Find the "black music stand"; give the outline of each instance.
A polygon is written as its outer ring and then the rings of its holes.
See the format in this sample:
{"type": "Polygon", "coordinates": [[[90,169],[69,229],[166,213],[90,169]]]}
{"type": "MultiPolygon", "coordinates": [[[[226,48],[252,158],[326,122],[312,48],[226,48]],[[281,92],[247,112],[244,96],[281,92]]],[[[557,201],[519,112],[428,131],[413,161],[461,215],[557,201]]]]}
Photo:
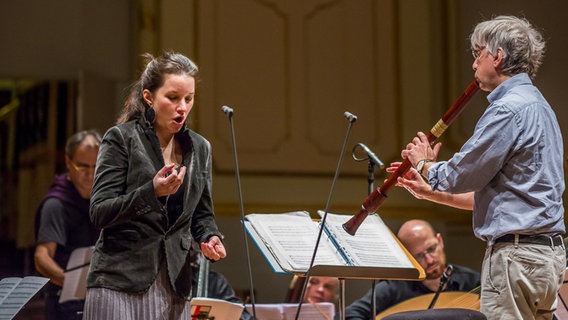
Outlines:
{"type": "MultiPolygon", "coordinates": [[[[340,283],[340,297],[339,306],[340,320],[345,320],[345,279],[387,280],[414,280],[419,281],[425,279],[425,272],[408,251],[399,242],[409,260],[412,262],[413,268],[405,267],[401,268],[395,267],[376,267],[358,266],[336,265],[314,265],[309,272],[310,276],[318,276],[335,277],[339,279],[340,283]]],[[[308,274],[301,272],[295,272],[290,270],[286,270],[280,266],[274,252],[267,247],[260,236],[253,228],[247,220],[244,224],[247,231],[272,268],[277,273],[284,273],[302,275],[308,274]]]]}
{"type": "Polygon", "coordinates": [[[375,267],[353,266],[338,266],[316,265],[311,269],[310,276],[316,276],[337,277],[340,282],[340,297],[339,306],[340,320],[345,320],[345,279],[383,280],[415,280],[417,281],[424,280],[425,276],[423,269],[420,267],[416,269],[406,268],[385,268],[375,267]]]}

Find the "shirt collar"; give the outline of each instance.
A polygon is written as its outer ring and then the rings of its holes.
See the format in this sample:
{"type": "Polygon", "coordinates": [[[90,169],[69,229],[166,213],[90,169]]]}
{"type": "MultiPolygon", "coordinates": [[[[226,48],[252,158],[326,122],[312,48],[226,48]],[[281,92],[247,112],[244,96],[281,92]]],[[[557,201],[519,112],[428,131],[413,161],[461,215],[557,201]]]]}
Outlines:
{"type": "Polygon", "coordinates": [[[494,89],[487,97],[489,103],[493,103],[494,101],[498,100],[504,96],[510,89],[519,85],[532,85],[532,82],[529,77],[527,73],[522,73],[515,75],[503,82],[494,89]]]}

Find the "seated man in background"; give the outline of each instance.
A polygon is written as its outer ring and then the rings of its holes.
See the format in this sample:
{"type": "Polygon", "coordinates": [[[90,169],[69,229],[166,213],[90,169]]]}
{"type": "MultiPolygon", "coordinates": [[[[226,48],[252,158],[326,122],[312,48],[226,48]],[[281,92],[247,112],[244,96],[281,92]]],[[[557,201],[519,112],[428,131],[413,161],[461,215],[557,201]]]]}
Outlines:
{"type": "Polygon", "coordinates": [[[73,250],[82,247],[94,246],[100,232],[93,227],[89,215],[89,206],[95,167],[101,139],[99,133],[95,131],[81,131],[68,138],[65,149],[65,162],[68,172],[56,176],[51,187],[45,196],[36,214],[36,230],[37,244],[34,255],[35,267],[38,273],[51,279],[44,289],[45,295],[45,310],[44,315],[46,320],[55,319],[59,320],[74,319],[82,319],[84,300],[74,300],[59,304],[59,297],[65,278],[64,270],[67,266],[68,261],[73,250]]]}
{"type": "MultiPolygon", "coordinates": [[[[426,277],[423,281],[389,280],[379,281],[375,287],[375,300],[376,306],[375,315],[371,315],[372,308],[371,291],[361,298],[355,301],[345,309],[345,319],[374,319],[376,315],[389,308],[409,299],[422,295],[434,293],[438,290],[443,275],[447,267],[443,238],[440,233],[436,233],[431,225],[423,220],[409,220],[401,226],[397,235],[399,239],[425,271],[426,277]]],[[[468,292],[480,285],[480,273],[465,267],[453,265],[453,272],[442,291],[457,291],[468,292]]]]}

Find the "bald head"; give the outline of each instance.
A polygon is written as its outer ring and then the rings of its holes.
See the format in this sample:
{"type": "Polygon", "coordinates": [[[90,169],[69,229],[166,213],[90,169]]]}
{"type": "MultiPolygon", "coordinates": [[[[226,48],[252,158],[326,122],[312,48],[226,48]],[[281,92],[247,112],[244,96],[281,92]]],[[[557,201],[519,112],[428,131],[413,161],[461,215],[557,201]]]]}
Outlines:
{"type": "Polygon", "coordinates": [[[428,279],[432,279],[440,277],[445,267],[446,261],[443,240],[440,234],[435,232],[431,224],[426,221],[417,219],[405,222],[400,228],[397,235],[400,241],[417,260],[425,270],[428,279]]]}
{"type": "Polygon", "coordinates": [[[431,224],[426,221],[422,220],[414,219],[416,220],[410,220],[404,223],[400,228],[398,232],[398,237],[405,247],[409,247],[418,242],[424,242],[427,238],[436,236],[435,232],[431,224]]]}

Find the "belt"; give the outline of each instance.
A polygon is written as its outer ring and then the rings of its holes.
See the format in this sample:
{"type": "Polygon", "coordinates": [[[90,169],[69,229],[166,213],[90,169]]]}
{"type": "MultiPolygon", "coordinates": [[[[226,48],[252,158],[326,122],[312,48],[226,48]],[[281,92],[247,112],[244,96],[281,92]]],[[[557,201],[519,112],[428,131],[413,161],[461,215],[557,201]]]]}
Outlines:
{"type": "MultiPolygon", "coordinates": [[[[533,244],[552,246],[558,246],[562,245],[563,241],[562,237],[558,235],[554,236],[534,235],[524,235],[518,234],[518,243],[533,244]]],[[[515,243],[515,234],[506,234],[496,239],[494,243],[502,243],[504,242],[515,243]]]]}

